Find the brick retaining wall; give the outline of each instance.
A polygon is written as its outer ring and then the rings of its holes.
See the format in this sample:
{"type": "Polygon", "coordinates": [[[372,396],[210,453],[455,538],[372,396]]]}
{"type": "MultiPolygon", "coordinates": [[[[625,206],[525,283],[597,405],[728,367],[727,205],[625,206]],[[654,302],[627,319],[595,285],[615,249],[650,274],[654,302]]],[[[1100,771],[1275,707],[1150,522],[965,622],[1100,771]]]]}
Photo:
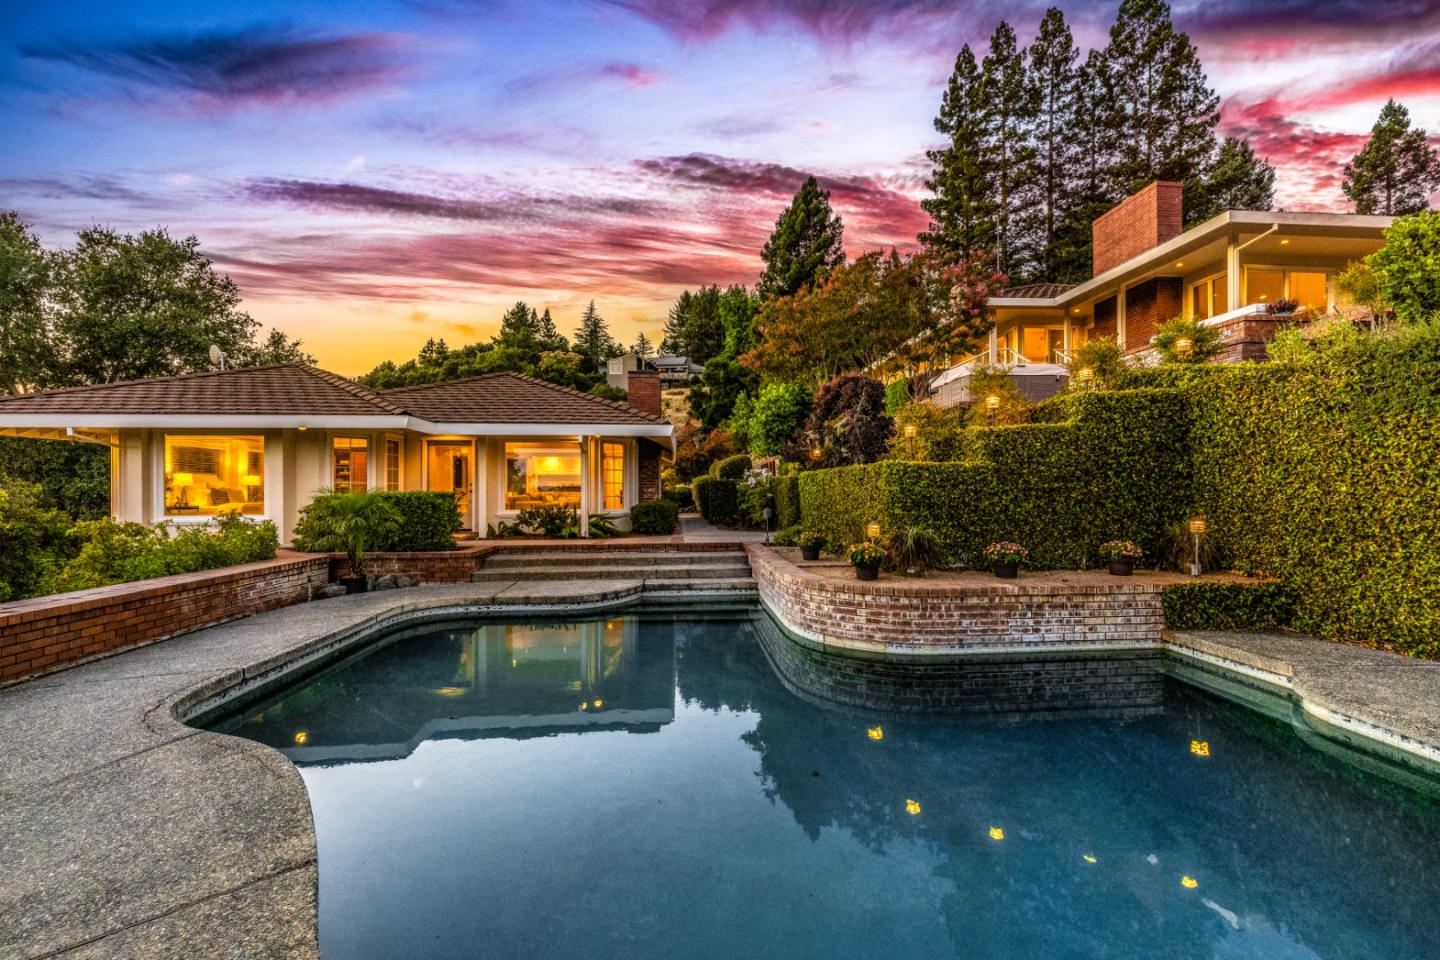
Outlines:
{"type": "Polygon", "coordinates": [[[1017,650],[1051,647],[1159,647],[1164,621],[1159,594],[1164,584],[1143,578],[1107,580],[1096,584],[983,580],[968,582],[893,579],[870,582],[825,577],[805,570],[762,545],[746,544],[761,600],[775,617],[799,636],[836,647],[891,652],[929,652],[966,649],[1017,650]]]}
{"type": "MultiPolygon", "coordinates": [[[[367,554],[364,561],[365,572],[376,576],[401,575],[412,577],[423,583],[468,582],[471,573],[478,568],[481,558],[491,551],[491,546],[476,543],[451,551],[409,552],[395,552],[367,554]]],[[[329,554],[330,578],[335,579],[348,574],[348,565],[343,554],[329,554]]]]}
{"type": "Polygon", "coordinates": [[[0,683],[59,668],[72,663],[167,638],[208,625],[307,600],[314,589],[328,581],[328,559],[322,556],[283,554],[274,560],[0,604],[0,683]]]}

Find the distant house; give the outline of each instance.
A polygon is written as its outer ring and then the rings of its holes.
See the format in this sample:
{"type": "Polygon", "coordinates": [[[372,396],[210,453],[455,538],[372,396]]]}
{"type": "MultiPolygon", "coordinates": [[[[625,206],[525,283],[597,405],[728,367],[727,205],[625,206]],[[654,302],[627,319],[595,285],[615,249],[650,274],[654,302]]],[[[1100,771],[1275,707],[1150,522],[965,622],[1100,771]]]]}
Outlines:
{"type": "Polygon", "coordinates": [[[634,353],[628,353],[607,361],[607,383],[614,388],[628,391],[628,379],[630,374],[636,371],[657,372],[663,387],[684,386],[704,376],[704,366],[691,362],[688,357],[676,356],[662,356],[643,358],[634,353]]]}
{"type": "Polygon", "coordinates": [[[472,379],[378,391],[314,367],[288,364],[50,391],[0,398],[0,435],[103,444],[111,450],[111,512],[117,519],[140,522],[198,522],[226,513],[275,521],[283,544],[290,542],[299,512],[319,490],[429,490],[455,494],[465,528],[483,535],[487,526],[529,507],[564,504],[584,514],[610,513],[625,527],[631,505],[660,496],[661,455],[672,451],[673,427],[660,416],[660,378],[643,372],[632,375],[628,406],[513,373],[494,373],[472,379]]]}
{"type": "Polygon", "coordinates": [[[934,397],[942,406],[969,402],[968,377],[975,364],[1008,367],[1022,392],[1034,400],[1050,395],[1065,384],[1070,355],[1089,338],[1114,337],[1132,360],[1143,362],[1160,323],[1184,315],[1220,329],[1224,346],[1220,361],[1264,358],[1266,342],[1282,327],[1353,308],[1336,288],[1335,278],[1348,264],[1378,250],[1393,218],[1350,214],[1228,211],[1187,230],[1183,227],[1182,185],[1156,181],[1117,205],[1092,223],[1093,278],[1077,285],[1037,283],[1005,290],[988,302],[996,323],[983,350],[958,358],[931,383],[934,397]],[[1299,304],[1295,312],[1272,313],[1269,305],[1287,299],[1299,304]]]}

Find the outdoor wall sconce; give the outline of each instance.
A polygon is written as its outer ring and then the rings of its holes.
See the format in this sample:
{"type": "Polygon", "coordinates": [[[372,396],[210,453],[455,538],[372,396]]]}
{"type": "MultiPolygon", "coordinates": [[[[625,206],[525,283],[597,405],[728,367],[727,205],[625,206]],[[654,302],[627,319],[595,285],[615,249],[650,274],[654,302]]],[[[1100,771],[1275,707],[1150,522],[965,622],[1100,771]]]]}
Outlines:
{"type": "Polygon", "coordinates": [[[812,462],[819,461],[822,455],[822,449],[818,446],[810,448],[809,455],[812,462]]]}

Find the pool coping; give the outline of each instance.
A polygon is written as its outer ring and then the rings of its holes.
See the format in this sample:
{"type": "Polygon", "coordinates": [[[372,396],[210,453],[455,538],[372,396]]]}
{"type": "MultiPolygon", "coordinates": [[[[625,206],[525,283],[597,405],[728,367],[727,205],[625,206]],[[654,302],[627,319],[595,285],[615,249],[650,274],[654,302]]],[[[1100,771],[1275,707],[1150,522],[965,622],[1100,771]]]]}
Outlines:
{"type": "MultiPolygon", "coordinates": [[[[0,877],[0,913],[21,919],[0,944],[0,957],[143,955],[156,958],[225,955],[309,958],[318,957],[318,873],[308,794],[298,771],[283,754],[260,744],[189,727],[184,721],[339,655],[387,626],[454,613],[533,616],[622,610],[647,601],[643,581],[519,582],[436,585],[307,603],[221,624],[9,687],[0,694],[0,731],[15,757],[0,769],[0,877]]],[[[1440,664],[1288,634],[1165,631],[1161,647],[1167,654],[1292,693],[1308,716],[1353,737],[1440,763],[1440,664]]],[[[712,598],[755,602],[753,595],[719,594],[712,598]]]]}

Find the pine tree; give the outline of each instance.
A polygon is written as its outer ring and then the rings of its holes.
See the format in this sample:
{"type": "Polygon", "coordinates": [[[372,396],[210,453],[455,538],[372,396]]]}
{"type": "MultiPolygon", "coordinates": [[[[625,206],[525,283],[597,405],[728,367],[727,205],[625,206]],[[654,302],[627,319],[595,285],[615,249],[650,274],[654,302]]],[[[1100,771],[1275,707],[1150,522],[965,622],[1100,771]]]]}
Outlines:
{"type": "Polygon", "coordinates": [[[843,223],[830,207],[829,192],[820,189],[814,176],[809,176],[788,207],[777,220],[775,228],[761,251],[765,266],[757,286],[757,294],[764,300],[793,294],[802,289],[810,289],[829,269],[846,262],[842,243],[843,223]]]}
{"type": "Polygon", "coordinates": [[[1192,222],[1202,222],[1228,210],[1248,210],[1267,211],[1273,208],[1275,169],[1265,160],[1255,155],[1247,141],[1228,136],[1224,141],[1205,175],[1200,189],[1195,191],[1194,208],[1189,211],[1192,222]]]}
{"type": "Polygon", "coordinates": [[[995,205],[983,157],[987,131],[987,114],[982,108],[980,67],[967,44],[959,53],[933,126],[947,141],[943,147],[926,151],[933,169],[924,186],[934,195],[921,201],[931,220],[926,230],[918,238],[932,255],[945,262],[959,262],[974,250],[992,248],[995,240],[995,205]]]}
{"type": "Polygon", "coordinates": [[[449,350],[443,338],[438,340],[430,337],[417,355],[417,363],[422,366],[438,366],[443,363],[449,354],[449,350]]]}
{"type": "Polygon", "coordinates": [[[1440,160],[1435,149],[1429,147],[1426,130],[1412,129],[1409,110],[1391,98],[1384,106],[1366,144],[1344,168],[1343,192],[1354,204],[1356,214],[1403,215],[1428,210],[1428,196],[1440,186],[1440,160]]]}
{"type": "Polygon", "coordinates": [[[574,351],[582,355],[592,371],[599,371],[606,361],[617,354],[618,348],[610,333],[607,324],[599,314],[592,299],[583,313],[581,323],[574,334],[573,347],[574,351]]]}
{"type": "Polygon", "coordinates": [[[1078,99],[1071,132],[1075,148],[1070,185],[1071,196],[1058,226],[1053,251],[1055,271],[1044,279],[1056,282],[1078,283],[1092,276],[1092,221],[1125,196],[1114,187],[1107,170],[1116,149],[1116,132],[1108,124],[1108,105],[1113,89],[1109,65],[1103,51],[1092,49],[1077,73],[1078,99]]]}
{"type": "Polygon", "coordinates": [[[631,348],[631,352],[643,359],[648,359],[653,355],[654,351],[653,345],[645,333],[642,331],[637,334],[636,340],[631,348]]]}
{"type": "Polygon", "coordinates": [[[564,351],[568,350],[568,342],[564,336],[560,334],[547,307],[539,318],[536,328],[537,335],[546,349],[564,351]]]}
{"type": "Polygon", "coordinates": [[[533,309],[523,302],[518,302],[502,315],[500,329],[491,341],[497,346],[508,346],[526,349],[538,349],[539,317],[533,309]]]}
{"type": "Polygon", "coordinates": [[[688,290],[682,292],[676,302],[670,309],[664,324],[660,349],[663,354],[675,356],[688,355],[684,337],[684,322],[692,296],[688,290]]]}
{"type": "Polygon", "coordinates": [[[1207,78],[1187,34],[1174,30],[1169,5],[1163,0],[1122,0],[1105,54],[1110,89],[1106,121],[1115,134],[1116,155],[1107,172],[1113,189],[1123,197],[1154,180],[1180,181],[1186,185],[1186,206],[1216,148],[1214,131],[1219,119],[1219,97],[1207,86],[1207,78]]]}
{"type": "Polygon", "coordinates": [[[989,51],[981,65],[981,104],[987,118],[982,146],[982,166],[987,172],[992,191],[995,226],[994,259],[996,271],[1010,275],[1024,275],[1022,257],[1015,248],[1014,229],[1020,202],[1034,178],[1034,150],[1028,137],[1035,113],[1031,87],[1026,84],[1025,55],[1018,47],[1015,32],[1009,23],[1002,20],[991,37],[989,51]]]}
{"type": "Polygon", "coordinates": [[[1058,280],[1061,272],[1060,255],[1061,233],[1067,215],[1078,202],[1082,180],[1081,149],[1076,136],[1081,123],[1081,74],[1078,51],[1062,11],[1053,7],[1046,11],[1036,38],[1027,51],[1028,66],[1026,81],[1033,110],[1028,138],[1034,152],[1034,172],[1021,196],[1020,230],[1031,253],[1035,279],[1058,280]]]}

